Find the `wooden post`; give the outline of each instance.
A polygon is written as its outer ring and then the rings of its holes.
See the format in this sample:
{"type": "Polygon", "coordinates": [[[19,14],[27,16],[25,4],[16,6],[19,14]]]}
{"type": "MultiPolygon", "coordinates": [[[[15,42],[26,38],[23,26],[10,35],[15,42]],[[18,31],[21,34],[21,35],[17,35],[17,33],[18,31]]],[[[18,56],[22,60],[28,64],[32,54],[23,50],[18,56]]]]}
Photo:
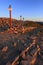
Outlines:
{"type": "Polygon", "coordinates": [[[10,28],[12,28],[12,8],[10,4],[8,9],[10,14],[10,28]]]}

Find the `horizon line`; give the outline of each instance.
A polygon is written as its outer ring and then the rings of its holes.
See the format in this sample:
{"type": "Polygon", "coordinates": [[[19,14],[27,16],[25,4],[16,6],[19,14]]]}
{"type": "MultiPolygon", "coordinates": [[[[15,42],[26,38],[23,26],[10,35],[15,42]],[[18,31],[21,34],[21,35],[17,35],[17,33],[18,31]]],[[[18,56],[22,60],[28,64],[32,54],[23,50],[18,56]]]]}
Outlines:
{"type": "MultiPolygon", "coordinates": [[[[43,22],[43,18],[37,18],[39,17],[35,18],[24,17],[24,20],[28,20],[32,21],[36,22],[35,21],[39,22],[43,22]]],[[[15,19],[20,20],[20,17],[17,18],[15,17],[16,18],[12,17],[12,19],[15,19]]],[[[1,18],[11,18],[9,17],[0,17],[1,18]]]]}

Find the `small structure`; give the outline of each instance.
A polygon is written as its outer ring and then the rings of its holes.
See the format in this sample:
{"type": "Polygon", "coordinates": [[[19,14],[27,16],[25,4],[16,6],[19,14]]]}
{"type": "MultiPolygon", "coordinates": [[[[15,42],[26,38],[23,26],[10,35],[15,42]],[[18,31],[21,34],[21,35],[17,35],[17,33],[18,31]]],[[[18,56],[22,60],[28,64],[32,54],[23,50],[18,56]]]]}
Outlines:
{"type": "Polygon", "coordinates": [[[10,29],[12,26],[12,8],[10,4],[8,9],[10,14],[10,29]]]}
{"type": "Polygon", "coordinates": [[[23,20],[24,22],[24,18],[23,16],[23,20]]]}
{"type": "Polygon", "coordinates": [[[20,14],[20,20],[22,20],[22,16],[20,14]]]}

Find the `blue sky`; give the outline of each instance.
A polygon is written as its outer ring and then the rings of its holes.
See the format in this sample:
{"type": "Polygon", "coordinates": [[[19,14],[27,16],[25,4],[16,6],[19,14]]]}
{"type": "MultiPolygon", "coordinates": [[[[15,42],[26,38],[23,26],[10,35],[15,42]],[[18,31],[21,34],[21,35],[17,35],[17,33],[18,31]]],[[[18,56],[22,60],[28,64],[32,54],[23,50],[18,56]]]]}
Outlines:
{"type": "Polygon", "coordinates": [[[12,13],[12,17],[15,18],[19,18],[19,17],[21,14],[24,18],[29,19],[42,19],[43,21],[43,0],[0,0],[0,17],[9,17],[9,14],[8,7],[10,3],[12,6],[12,10],[13,8],[12,13]]]}

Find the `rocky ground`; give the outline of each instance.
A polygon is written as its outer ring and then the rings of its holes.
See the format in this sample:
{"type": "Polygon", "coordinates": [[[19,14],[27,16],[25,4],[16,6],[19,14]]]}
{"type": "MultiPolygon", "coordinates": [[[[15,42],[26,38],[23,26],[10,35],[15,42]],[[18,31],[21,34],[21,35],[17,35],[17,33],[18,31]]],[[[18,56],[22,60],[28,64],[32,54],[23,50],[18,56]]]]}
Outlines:
{"type": "MultiPolygon", "coordinates": [[[[30,58],[33,58],[34,53],[37,51],[37,47],[36,46],[38,45],[40,49],[40,53],[37,54],[37,56],[35,57],[36,58],[36,61],[35,62],[34,65],[43,65],[43,27],[39,25],[36,24],[36,26],[33,26],[33,24],[31,24],[30,23],[28,24],[28,21],[24,23],[24,21],[16,21],[16,20],[13,20],[13,27],[11,29],[9,25],[8,19],[5,19],[5,21],[4,20],[5,24],[3,23],[3,19],[1,19],[1,23],[0,23],[0,65],[15,65],[15,64],[13,64],[13,62],[19,54],[20,55],[20,54],[23,50],[25,50],[26,48],[29,47],[33,42],[35,38],[35,43],[37,44],[31,47],[31,49],[28,51],[27,56],[29,55],[29,58],[26,61],[22,61],[22,64],[25,65],[25,64],[27,65],[26,63],[28,63],[29,62],[29,65],[32,65],[30,64],[30,61],[32,61],[32,60],[30,60],[30,58]],[[7,21],[7,23],[6,22],[7,21]],[[20,52],[20,51],[22,51],[20,52]],[[28,60],[28,62],[27,61],[28,60]],[[38,26],[38,27],[37,27],[38,26]]],[[[18,59],[19,60],[20,58],[18,59]]],[[[35,24],[34,24],[35,25],[35,24]]],[[[26,57],[27,58],[27,57],[26,57]]],[[[20,64],[19,65],[20,65],[20,64]]]]}

